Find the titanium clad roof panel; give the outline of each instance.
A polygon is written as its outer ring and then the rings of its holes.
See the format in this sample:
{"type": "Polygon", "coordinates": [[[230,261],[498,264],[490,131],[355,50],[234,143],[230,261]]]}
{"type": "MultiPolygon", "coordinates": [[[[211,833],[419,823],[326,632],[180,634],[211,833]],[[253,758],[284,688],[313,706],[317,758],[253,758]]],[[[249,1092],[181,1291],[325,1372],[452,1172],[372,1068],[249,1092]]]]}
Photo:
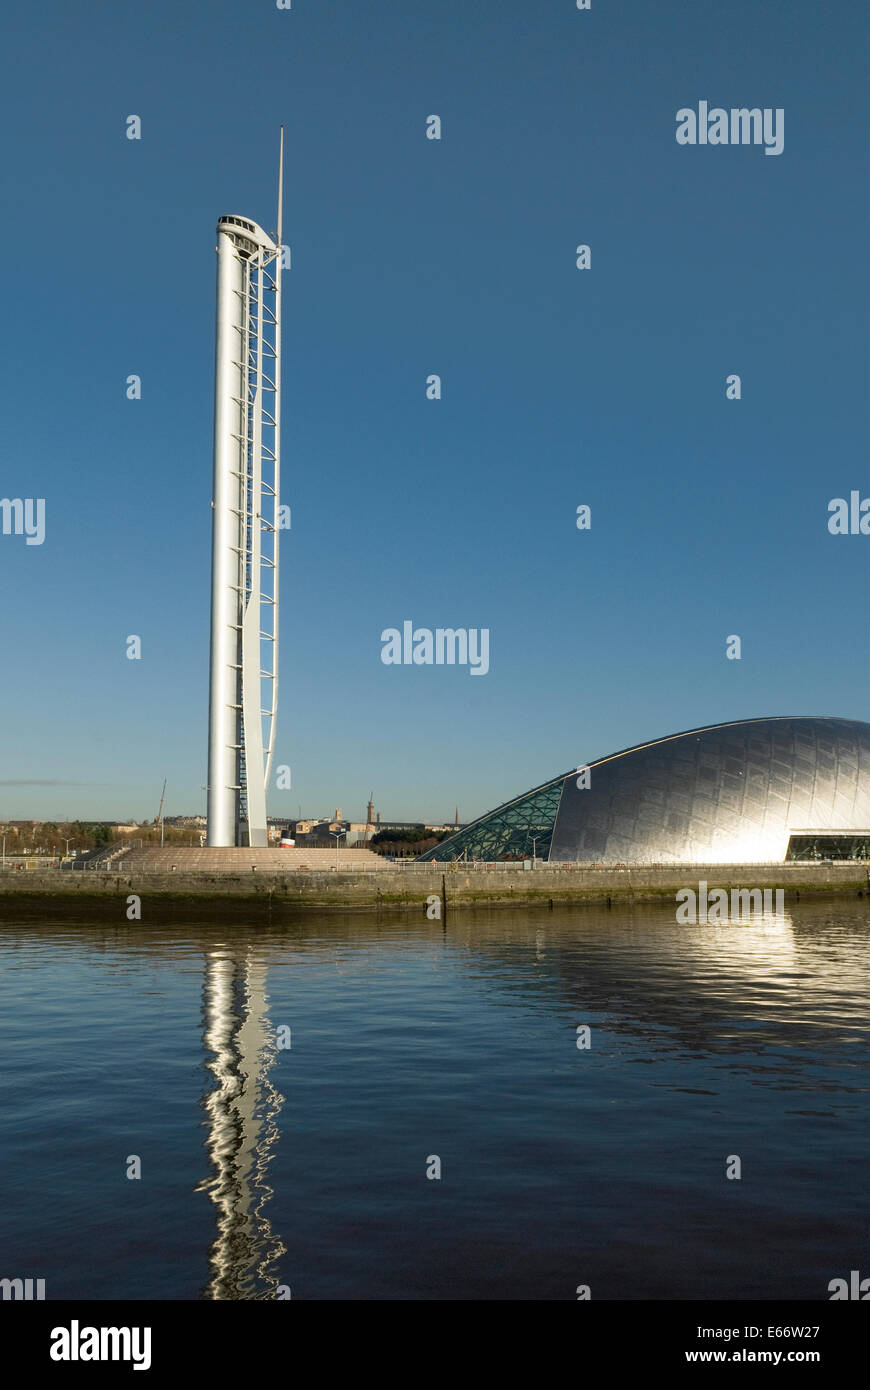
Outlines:
{"type": "Polygon", "coordinates": [[[607,824],[610,830],[605,845],[595,844],[595,862],[731,862],[780,861],[785,858],[791,829],[847,831],[870,825],[870,724],[844,720],[796,718],[757,720],[694,731],[658,743],[653,760],[648,749],[630,750],[591,765],[591,787],[584,791],[567,781],[551,842],[550,861],[567,862],[590,859],[585,841],[585,826],[607,824]]]}
{"type": "Polygon", "coordinates": [[[493,860],[531,855],[534,841],[538,858],[558,862],[631,863],[736,863],[784,861],[792,832],[803,831],[805,844],[814,844],[812,832],[865,831],[870,824],[870,723],[816,717],[788,717],[744,721],[690,731],[593,761],[589,789],[578,788],[576,768],[484,816],[420,858],[448,861],[460,857],[493,860]]]}

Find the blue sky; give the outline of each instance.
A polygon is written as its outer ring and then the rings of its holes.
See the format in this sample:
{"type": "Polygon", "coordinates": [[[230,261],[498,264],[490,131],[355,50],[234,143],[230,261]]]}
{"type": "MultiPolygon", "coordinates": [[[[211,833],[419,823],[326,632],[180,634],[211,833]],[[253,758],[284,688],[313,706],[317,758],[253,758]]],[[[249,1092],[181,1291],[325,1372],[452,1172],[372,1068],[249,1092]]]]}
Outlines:
{"type": "Polygon", "coordinates": [[[852,0],[594,2],[494,0],[295,0],[289,12],[263,1],[49,4],[7,13],[3,46],[5,407],[0,496],[46,498],[45,543],[0,535],[2,638],[0,816],[154,816],[165,775],[168,814],[204,810],[206,783],[215,223],[221,213],[247,214],[273,230],[278,125],[287,126],[285,237],[294,258],[284,281],[283,495],[294,517],[282,547],[281,697],[276,761],[292,766],[293,789],[270,794],[270,813],[363,812],[370,789],[385,818],[471,817],[562,770],[637,742],[712,722],[776,714],[867,716],[867,537],[829,535],[827,502],[868,480],[868,14],[852,0]],[[422,627],[488,627],[491,670],[382,665],[380,632],[407,619],[422,627]],[[675,113],[698,104],[784,108],[785,148],[678,146],[675,113]],[[142,376],[142,401],[125,400],[127,374],[142,376]],[[741,374],[743,399],[725,400],[727,374],[741,374]],[[142,636],[143,660],[125,659],[128,633],[142,636]],[[142,117],[142,141],[124,138],[128,114],[142,117]],[[442,376],[443,400],[426,400],[428,374],[442,376]],[[575,269],[577,244],[592,246],[592,269],[575,269]],[[725,659],[728,635],[742,636],[742,660],[725,659]],[[590,532],[574,524],[579,503],[593,507],[590,532]],[[443,120],[441,141],[424,138],[430,113],[443,120]]]}

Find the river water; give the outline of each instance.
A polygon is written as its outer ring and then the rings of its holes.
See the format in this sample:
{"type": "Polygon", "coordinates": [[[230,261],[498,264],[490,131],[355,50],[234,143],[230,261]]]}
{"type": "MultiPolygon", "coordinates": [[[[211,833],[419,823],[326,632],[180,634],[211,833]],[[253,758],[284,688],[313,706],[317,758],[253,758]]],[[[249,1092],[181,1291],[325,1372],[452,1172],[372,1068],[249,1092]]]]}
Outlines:
{"type": "Polygon", "coordinates": [[[870,904],[804,903],[751,925],[677,926],[672,909],[462,910],[445,925],[424,916],[312,914],[284,926],[245,920],[149,927],[146,922],[71,925],[35,918],[0,923],[0,1278],[45,1278],[47,1298],[574,1299],[584,1285],[595,1299],[827,1299],[830,1280],[869,1270],[870,1153],[868,1032],[870,904]]]}

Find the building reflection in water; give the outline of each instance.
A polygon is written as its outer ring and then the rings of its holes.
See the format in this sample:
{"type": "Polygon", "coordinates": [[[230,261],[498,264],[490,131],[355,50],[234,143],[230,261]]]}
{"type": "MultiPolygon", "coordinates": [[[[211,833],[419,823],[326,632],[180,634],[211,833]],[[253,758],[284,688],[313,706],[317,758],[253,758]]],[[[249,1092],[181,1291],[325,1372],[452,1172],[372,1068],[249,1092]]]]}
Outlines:
{"type": "Polygon", "coordinates": [[[202,1295],[213,1300],[273,1298],[280,1284],[278,1262],[287,1249],[272,1227],[266,1210],[274,1192],[266,1178],[279,1131],[278,1119],[284,1099],[268,1076],[276,1058],[276,1034],[268,1019],[266,989],[267,967],[248,950],[221,947],[206,953],[204,981],[204,1042],[214,1083],[203,1099],[207,1129],[206,1146],[213,1174],[196,1189],[207,1194],[216,1207],[217,1235],[209,1250],[210,1279],[202,1295]]]}

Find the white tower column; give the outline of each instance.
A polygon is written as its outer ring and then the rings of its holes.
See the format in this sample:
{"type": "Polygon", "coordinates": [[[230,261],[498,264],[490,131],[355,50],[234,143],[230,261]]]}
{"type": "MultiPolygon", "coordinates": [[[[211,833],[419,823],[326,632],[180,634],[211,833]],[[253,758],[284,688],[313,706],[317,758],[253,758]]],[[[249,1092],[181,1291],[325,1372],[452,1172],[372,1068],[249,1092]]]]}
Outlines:
{"type": "Polygon", "coordinates": [[[211,846],[236,846],[238,833],[238,791],[240,783],[240,676],[241,654],[240,531],[243,467],[243,334],[242,263],[229,236],[218,230],[216,354],[215,385],[211,627],[207,843],[211,846]]]}
{"type": "Polygon", "coordinates": [[[249,218],[223,216],[218,223],[217,313],[215,375],[213,515],[207,844],[211,846],[267,846],[266,793],[274,748],[277,693],[280,449],[280,303],[281,293],[280,204],[283,176],[279,172],[279,228],[277,244],[249,218]]]}

